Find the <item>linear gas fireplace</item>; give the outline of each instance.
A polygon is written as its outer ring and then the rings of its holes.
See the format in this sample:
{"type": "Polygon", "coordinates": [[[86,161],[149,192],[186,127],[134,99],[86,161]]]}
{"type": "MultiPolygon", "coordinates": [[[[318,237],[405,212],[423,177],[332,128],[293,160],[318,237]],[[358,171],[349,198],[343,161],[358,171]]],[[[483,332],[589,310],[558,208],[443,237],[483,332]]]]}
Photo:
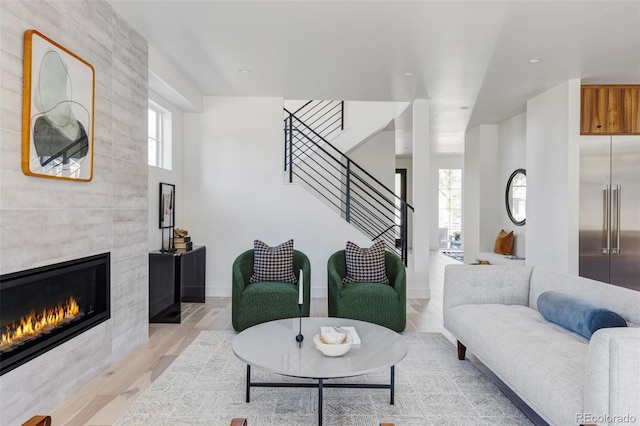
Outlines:
{"type": "Polygon", "coordinates": [[[0,330],[2,339],[0,343],[0,375],[4,374],[106,320],[110,318],[110,253],[102,254],[0,276],[0,330]]]}

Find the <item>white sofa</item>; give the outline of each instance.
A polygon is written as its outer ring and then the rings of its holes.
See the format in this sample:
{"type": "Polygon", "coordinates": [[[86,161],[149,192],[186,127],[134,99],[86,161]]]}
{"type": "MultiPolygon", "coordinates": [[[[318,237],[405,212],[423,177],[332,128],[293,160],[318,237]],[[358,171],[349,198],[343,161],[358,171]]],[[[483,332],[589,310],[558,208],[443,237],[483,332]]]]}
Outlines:
{"type": "Polygon", "coordinates": [[[444,293],[444,326],[458,341],[459,358],[464,359],[466,348],[487,367],[543,419],[551,425],[564,426],[584,424],[611,425],[623,424],[640,426],[640,306],[640,292],[588,279],[526,266],[496,265],[448,265],[445,270],[444,293]],[[577,297],[617,313],[625,319],[629,327],[599,329],[590,340],[545,320],[537,309],[537,298],[545,291],[557,291],[577,297]]]}

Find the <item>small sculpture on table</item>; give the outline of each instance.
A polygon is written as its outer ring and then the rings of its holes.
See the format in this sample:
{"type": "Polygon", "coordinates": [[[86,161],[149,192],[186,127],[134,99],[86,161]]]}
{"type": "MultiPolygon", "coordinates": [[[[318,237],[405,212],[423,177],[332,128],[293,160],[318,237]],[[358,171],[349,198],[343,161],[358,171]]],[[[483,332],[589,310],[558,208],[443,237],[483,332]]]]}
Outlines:
{"type": "Polygon", "coordinates": [[[184,253],[193,250],[193,243],[189,234],[188,230],[180,228],[176,228],[172,231],[174,236],[171,242],[171,248],[177,253],[184,253]]]}
{"type": "Polygon", "coordinates": [[[299,313],[299,333],[296,337],[296,341],[297,341],[300,348],[304,337],[301,331],[302,311],[303,306],[304,302],[304,291],[303,278],[304,274],[302,268],[299,271],[298,289],[299,297],[298,301],[299,313]]]}

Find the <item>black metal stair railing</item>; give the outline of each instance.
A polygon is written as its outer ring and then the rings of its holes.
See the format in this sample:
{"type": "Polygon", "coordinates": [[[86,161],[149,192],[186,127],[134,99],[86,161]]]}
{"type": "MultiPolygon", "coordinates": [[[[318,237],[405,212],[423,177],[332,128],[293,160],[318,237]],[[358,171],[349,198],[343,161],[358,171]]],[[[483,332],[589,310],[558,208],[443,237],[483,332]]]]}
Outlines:
{"type": "Polygon", "coordinates": [[[344,129],[344,101],[316,100],[311,100],[306,103],[293,112],[296,117],[323,138],[329,140],[344,129]]]}
{"type": "MultiPolygon", "coordinates": [[[[299,182],[324,199],[326,203],[347,221],[373,240],[384,240],[387,248],[399,255],[406,265],[408,260],[408,246],[409,228],[412,221],[413,207],[330,143],[319,131],[325,132],[332,128],[342,127],[342,123],[334,123],[334,118],[323,117],[316,106],[316,114],[304,113],[307,118],[312,117],[315,123],[324,123],[318,131],[298,117],[297,113],[291,113],[285,109],[285,168],[289,182],[299,182]],[[326,125],[331,122],[331,126],[326,125]]],[[[325,106],[333,114],[339,114],[325,106]]]]}

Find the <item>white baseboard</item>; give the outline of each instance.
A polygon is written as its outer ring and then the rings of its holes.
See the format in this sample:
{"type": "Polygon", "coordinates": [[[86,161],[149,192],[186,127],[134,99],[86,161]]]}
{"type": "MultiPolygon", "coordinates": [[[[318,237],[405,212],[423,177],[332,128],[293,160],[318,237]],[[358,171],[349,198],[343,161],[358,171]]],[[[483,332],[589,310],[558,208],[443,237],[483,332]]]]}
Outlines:
{"type": "Polygon", "coordinates": [[[407,297],[410,298],[426,299],[430,299],[430,289],[418,288],[407,288],[407,297]]]}
{"type": "MultiPolygon", "coordinates": [[[[231,290],[230,286],[226,285],[224,286],[206,286],[205,293],[207,297],[231,297],[231,290]]],[[[422,298],[426,299],[430,298],[430,289],[418,288],[407,288],[407,297],[412,298],[422,298]]],[[[311,290],[311,298],[327,298],[327,287],[313,287],[311,290]]]]}
{"type": "MultiPolygon", "coordinates": [[[[207,297],[231,297],[232,293],[231,288],[227,285],[225,286],[206,286],[205,293],[207,297]]],[[[313,287],[311,290],[311,298],[318,298],[327,297],[327,287],[319,288],[313,287]]]]}
{"type": "Polygon", "coordinates": [[[231,286],[227,285],[223,286],[211,286],[207,285],[205,289],[205,293],[206,297],[232,297],[232,291],[231,286]]]}

